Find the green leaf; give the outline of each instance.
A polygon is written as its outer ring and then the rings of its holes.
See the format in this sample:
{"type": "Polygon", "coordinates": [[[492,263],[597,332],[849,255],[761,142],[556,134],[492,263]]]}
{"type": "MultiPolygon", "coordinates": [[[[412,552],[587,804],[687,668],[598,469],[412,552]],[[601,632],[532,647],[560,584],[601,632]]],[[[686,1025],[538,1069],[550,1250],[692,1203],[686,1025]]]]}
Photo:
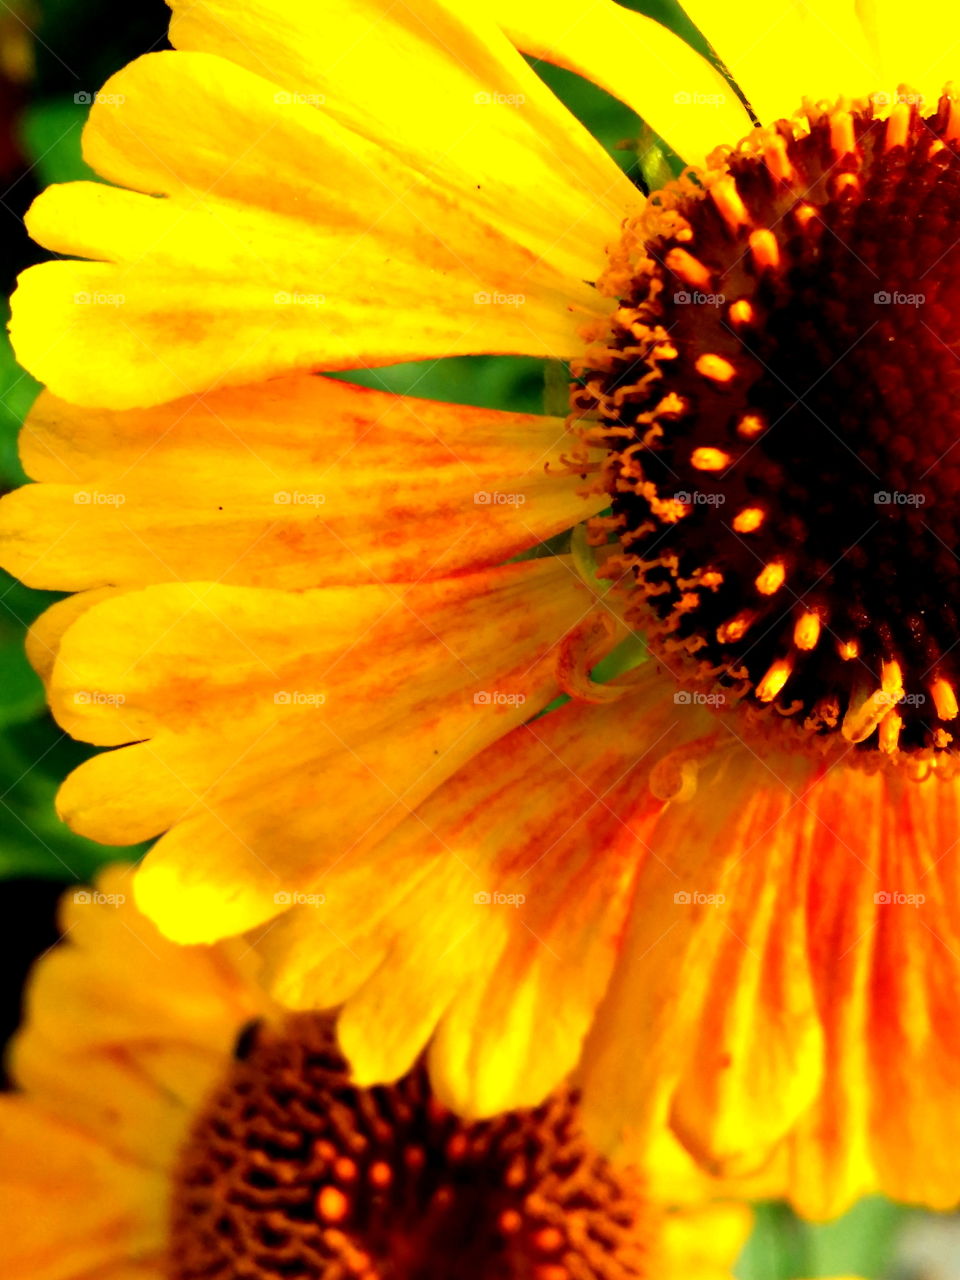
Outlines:
{"type": "Polygon", "coordinates": [[[146,846],[119,848],[106,847],[72,833],[55,814],[55,795],[61,780],[69,770],[92,753],[73,742],[46,715],[15,726],[8,725],[0,736],[0,877],[34,876],[71,881],[87,881],[101,865],[118,860],[133,860],[141,854],[146,846]]]}
{"type": "Polygon", "coordinates": [[[869,1280],[878,1280],[888,1273],[895,1240],[909,1210],[881,1197],[870,1197],[859,1202],[846,1214],[831,1223],[812,1223],[799,1218],[786,1204],[774,1202],[757,1205],[755,1228],[735,1269],[740,1280],[813,1280],[817,1277],[853,1275],[869,1280]]]}
{"type": "Polygon", "coordinates": [[[91,180],[97,177],[82,158],[81,135],[89,110],[89,91],[78,91],[79,102],[69,98],[58,98],[34,104],[25,111],[20,123],[20,134],[24,151],[32,163],[40,185],[86,179],[91,180]]]}

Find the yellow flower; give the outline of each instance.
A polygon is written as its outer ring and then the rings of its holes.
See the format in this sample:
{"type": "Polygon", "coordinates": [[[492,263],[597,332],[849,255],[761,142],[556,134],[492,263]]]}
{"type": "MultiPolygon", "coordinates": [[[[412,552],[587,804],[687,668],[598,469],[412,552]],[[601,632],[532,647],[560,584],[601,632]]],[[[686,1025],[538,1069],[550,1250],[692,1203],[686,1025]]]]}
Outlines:
{"type": "Polygon", "coordinates": [[[275,997],[298,1010],[341,1006],[339,1041],[364,1085],[403,1076],[428,1042],[433,1083],[444,1101],[475,1117],[540,1101],[579,1061],[591,1129],[610,1150],[642,1151],[666,1121],[710,1168],[746,1172],[770,1157],[788,1165],[793,1199],[806,1213],[832,1213],[871,1189],[945,1208],[959,1199],[960,1080],[957,720],[956,401],[960,107],[946,81],[960,17],[944,5],[688,3],[765,127],[749,134],[752,117],[722,75],[659,25],[610,3],[503,4],[187,0],[173,4],[172,51],[142,57],[104,86],[84,134],[87,159],[112,185],[79,182],[45,192],[28,218],[35,237],[68,258],[30,269],[15,296],[13,334],[22,362],[48,385],[22,435],[30,485],[3,504],[4,563],[33,585],[77,592],[38,623],[30,643],[59,721],[78,738],[118,749],[87,762],[63,786],[61,812],[78,831],[117,845],[160,836],[137,877],[138,904],[171,938],[194,944],[257,929],[275,997]],[[430,403],[366,390],[312,373],[467,353],[516,353],[574,362],[574,421],[430,403]],[[542,85],[517,48],[581,72],[625,99],[699,170],[648,201],[542,85]],[[516,558],[575,525],[571,555],[516,558]],[[602,680],[596,663],[612,649],[619,676],[602,680]],[[629,666],[641,633],[655,660],[629,666]]]}
{"type": "Polygon", "coordinates": [[[583,1141],[574,1095],[562,1090],[539,1108],[472,1124],[460,1121],[431,1098],[422,1065],[394,1085],[366,1091],[350,1084],[326,1014],[284,1014],[256,984],[250,949],[229,941],[210,947],[180,947],[165,940],[127,898],[129,869],[111,868],[92,891],[71,892],[62,903],[65,941],[37,964],[29,985],[26,1024],[14,1041],[11,1067],[22,1092],[0,1098],[3,1210],[0,1252],[3,1273],[21,1280],[191,1280],[211,1276],[321,1275],[327,1280],[391,1278],[562,1280],[566,1277],[726,1279],[751,1222],[746,1205],[717,1200],[674,1210],[652,1201],[640,1177],[616,1172],[583,1141]]]}

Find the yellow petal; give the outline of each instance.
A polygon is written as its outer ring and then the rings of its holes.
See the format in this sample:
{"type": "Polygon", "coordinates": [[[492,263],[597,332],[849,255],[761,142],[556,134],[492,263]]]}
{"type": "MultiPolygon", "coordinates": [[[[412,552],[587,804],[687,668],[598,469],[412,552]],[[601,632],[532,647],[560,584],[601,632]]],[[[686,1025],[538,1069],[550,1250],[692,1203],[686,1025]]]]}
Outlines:
{"type": "Polygon", "coordinates": [[[884,68],[863,27],[860,16],[862,6],[851,0],[739,0],[719,7],[714,0],[685,0],[684,9],[715,49],[763,124],[797,112],[803,98],[834,100],[842,95],[865,95],[882,88],[894,88],[884,82],[884,68]]]}
{"type": "MultiPolygon", "coordinates": [[[[145,56],[112,78],[94,109],[85,135],[85,153],[100,173],[152,195],[86,182],[51,188],[36,201],[27,218],[32,236],[58,252],[100,261],[44,263],[22,275],[10,330],[19,360],[59,395],[76,402],[121,408],[149,404],[222,385],[236,385],[295,369],[362,367],[427,356],[489,351],[562,357],[579,351],[582,317],[569,308],[591,308],[594,293],[575,278],[563,277],[474,216],[467,205],[307,104],[278,102],[276,85],[211,55],[172,52],[145,56]]],[[[597,246],[595,275],[602,266],[602,248],[597,246]]]]}
{"type": "Polygon", "coordinates": [[[926,0],[908,7],[893,0],[864,0],[856,8],[882,76],[878,87],[890,92],[903,83],[925,95],[931,110],[944,86],[957,78],[957,56],[960,43],[960,11],[948,0],[926,0]]]}
{"type": "Polygon", "coordinates": [[[562,456],[574,443],[560,419],[475,409],[391,395],[307,374],[178,401],[148,410],[102,411],[79,408],[44,393],[30,413],[20,441],[24,465],[42,484],[22,488],[0,503],[0,561],[32,586],[74,591],[105,584],[127,586],[185,577],[292,589],[329,584],[430,578],[502,562],[596,512],[604,497],[581,498],[578,478],[565,476],[562,456]]]}
{"type": "Polygon", "coordinates": [[[496,27],[488,9],[431,0],[330,0],[319,6],[302,0],[249,0],[241,7],[229,0],[174,0],[170,36],[175,47],[219,54],[309,101],[322,96],[321,110],[449,190],[459,207],[479,210],[483,219],[573,280],[596,278],[596,263],[606,244],[618,238],[620,218],[639,201],[637,191],[593,138],[553,96],[496,27]]]}
{"type": "Polygon", "coordinates": [[[499,21],[516,46],[531,56],[560,65],[594,81],[633,109],[690,164],[702,164],[708,153],[721,143],[734,143],[749,132],[753,123],[726,79],[682,39],[656,20],[607,0],[596,0],[587,7],[575,0],[506,0],[495,8],[499,21]]]}

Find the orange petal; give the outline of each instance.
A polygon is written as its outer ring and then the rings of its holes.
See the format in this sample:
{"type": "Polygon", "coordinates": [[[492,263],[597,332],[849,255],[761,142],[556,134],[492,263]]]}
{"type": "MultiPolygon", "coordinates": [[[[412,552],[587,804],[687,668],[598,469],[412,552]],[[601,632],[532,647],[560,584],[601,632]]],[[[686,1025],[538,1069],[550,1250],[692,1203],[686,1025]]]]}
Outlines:
{"type": "MultiPolygon", "coordinates": [[[[471,1116],[539,1102],[571,1068],[609,977],[638,868],[646,855],[645,830],[662,806],[647,787],[647,775],[668,740],[673,746],[682,732],[669,690],[652,670],[639,694],[601,707],[574,703],[514,731],[457,774],[367,857],[332,868],[322,883],[327,902],[322,911],[300,910],[268,932],[261,945],[279,998],[299,1006],[345,1004],[339,1034],[357,1079],[364,1083],[397,1076],[407,1069],[437,1028],[430,1051],[434,1086],[446,1102],[471,1116]],[[372,879],[387,886],[374,903],[361,887],[372,879]]],[[[694,714],[685,718],[688,733],[701,723],[694,714]]]]}
{"type": "Polygon", "coordinates": [[[104,745],[138,741],[119,753],[93,758],[72,775],[61,792],[60,809],[77,829],[109,842],[128,841],[175,826],[147,857],[137,885],[141,905],[179,940],[208,940],[250,926],[283,910],[282,894],[310,887],[337,858],[382,835],[472,755],[544,706],[557,692],[558,640],[595,604],[594,598],[561,558],[526,562],[485,573],[403,587],[328,588],[299,593],[199,584],[158,586],[109,601],[87,612],[64,637],[49,693],[57,714],[73,734],[104,745]]]}
{"type": "Polygon", "coordinates": [[[5,1158],[0,1163],[0,1192],[4,1205],[4,1228],[0,1236],[0,1265],[5,1275],[33,1280],[57,1280],[77,1276],[123,1275],[126,1258],[155,1259],[155,1266],[147,1269],[143,1280],[162,1274],[160,1260],[165,1246],[167,1182],[162,1175],[119,1160],[100,1141],[89,1138],[71,1124],[54,1117],[23,1097],[8,1094],[0,1099],[0,1144],[5,1158]]]}
{"type": "Polygon", "coordinates": [[[803,850],[772,838],[795,801],[791,792],[748,752],[728,750],[705,769],[694,797],[671,805],[649,838],[653,854],[641,877],[623,956],[585,1055],[587,1101],[594,1129],[608,1145],[620,1142],[619,1121],[626,1115],[632,1141],[642,1145],[672,1111],[680,1136],[703,1158],[715,1161],[761,1160],[815,1098],[822,1071],[822,1040],[810,975],[804,963],[802,897],[806,863],[803,850]],[[621,1050],[627,1036],[637,1049],[626,1057],[621,1050]]]}
{"type": "Polygon", "coordinates": [[[953,854],[960,811],[960,785],[930,780],[920,783],[839,765],[826,771],[802,760],[774,757],[763,764],[740,750],[715,763],[683,818],[680,804],[667,810],[648,839],[663,861],[647,860],[623,954],[584,1054],[585,1097],[591,1131],[608,1146],[640,1158],[664,1117],[698,1157],[726,1175],[746,1175],[772,1158],[787,1169],[788,1194],[801,1213],[830,1218],[874,1191],[943,1209],[960,1200],[960,1176],[949,1154],[960,1140],[954,1095],[960,1072],[960,1031],[952,1010],[960,974],[960,888],[953,854]],[[637,1051],[627,1059],[621,1048],[629,1036],[637,1051]],[[670,917],[671,894],[682,895],[670,917]]]}
{"type": "Polygon", "coordinates": [[[945,1210],[960,1200],[960,1176],[952,1154],[960,1143],[956,1098],[960,1066],[960,1029],[955,1010],[960,973],[960,888],[955,853],[960,807],[960,786],[931,779],[922,783],[834,772],[814,796],[817,824],[813,860],[830,865],[832,874],[814,888],[810,900],[811,957],[828,1037],[827,1089],[793,1142],[798,1204],[811,1216],[833,1216],[859,1195],[878,1187],[893,1198],[945,1210]]]}

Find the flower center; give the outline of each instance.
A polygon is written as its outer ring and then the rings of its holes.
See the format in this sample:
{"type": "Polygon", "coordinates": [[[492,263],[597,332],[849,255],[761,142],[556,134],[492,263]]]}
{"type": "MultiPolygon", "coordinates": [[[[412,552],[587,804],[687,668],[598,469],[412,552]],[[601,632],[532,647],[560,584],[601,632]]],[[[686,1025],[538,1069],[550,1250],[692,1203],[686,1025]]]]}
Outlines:
{"type": "Polygon", "coordinates": [[[604,1162],[590,1154],[578,1132],[574,1099],[560,1094],[540,1108],[468,1125],[432,1100],[424,1071],[420,1066],[396,1085],[365,1090],[352,1086],[335,1044],[330,1018],[319,1014],[297,1014],[278,1028],[255,1023],[241,1035],[230,1073],[199,1115],[182,1151],[175,1178],[168,1273],[172,1280],[274,1280],[278,1277],[374,1280],[570,1280],[574,1277],[622,1280],[647,1274],[640,1215],[649,1215],[632,1183],[614,1177],[604,1162]]]}
{"type": "Polygon", "coordinates": [[[613,513],[605,525],[620,541],[617,569],[632,571],[630,616],[693,698],[711,696],[718,707],[748,712],[745,724],[817,749],[888,755],[922,773],[950,766],[959,741],[960,625],[960,102],[948,92],[928,117],[904,90],[889,108],[869,101],[805,107],[804,114],[760,131],[653,197],[643,215],[628,224],[601,287],[620,301],[605,334],[575,371],[574,410],[589,419],[585,438],[608,449],[603,481],[613,513]]]}

